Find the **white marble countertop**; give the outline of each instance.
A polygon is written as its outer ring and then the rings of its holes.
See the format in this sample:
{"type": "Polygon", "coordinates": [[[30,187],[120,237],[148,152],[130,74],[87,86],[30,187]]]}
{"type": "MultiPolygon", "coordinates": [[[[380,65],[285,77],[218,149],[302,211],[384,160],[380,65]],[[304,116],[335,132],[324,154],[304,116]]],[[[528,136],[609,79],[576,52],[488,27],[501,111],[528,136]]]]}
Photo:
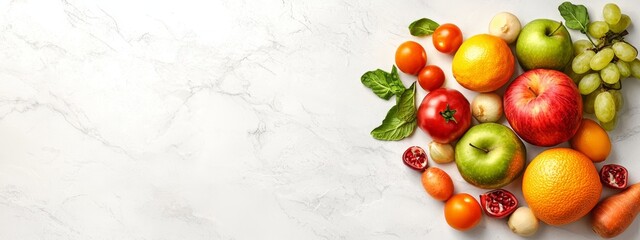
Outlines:
{"type": "MultiPolygon", "coordinates": [[[[360,75],[369,70],[392,67],[396,46],[409,39],[423,43],[429,55],[429,63],[441,66],[447,75],[446,87],[459,89],[470,99],[476,94],[460,87],[450,75],[451,57],[437,52],[426,38],[411,37],[406,26],[422,16],[459,25],[465,37],[486,32],[489,20],[496,12],[511,11],[524,23],[540,17],[562,20],[557,10],[560,0],[545,5],[536,1],[408,1],[396,4],[389,1],[216,1],[196,0],[174,1],[92,1],[70,0],[55,1],[13,0],[0,3],[0,177],[0,239],[390,239],[515,239],[504,221],[484,217],[478,227],[466,233],[449,228],[443,217],[443,204],[428,197],[421,186],[419,174],[403,165],[400,154],[410,145],[426,146],[430,137],[418,130],[411,138],[396,142],[375,141],[368,133],[380,123],[391,103],[378,99],[360,83],[360,75]]],[[[620,163],[630,169],[632,183],[640,180],[640,80],[628,80],[624,85],[625,106],[617,129],[610,133],[614,150],[606,163],[620,163]]],[[[585,219],[562,227],[542,226],[535,239],[596,239],[585,219]]],[[[457,192],[467,192],[475,196],[484,192],[464,182],[453,164],[439,165],[452,176],[457,192]]],[[[620,1],[623,10],[640,24],[640,8],[635,0],[620,1]]],[[[604,1],[576,1],[587,5],[593,18],[600,18],[604,1]]],[[[640,239],[640,221],[636,220],[620,239],[640,239]]],[[[627,40],[640,46],[640,27],[633,25],[627,40]]],[[[518,180],[507,187],[522,199],[518,180]]],[[[529,160],[543,149],[527,145],[529,160]]],[[[400,75],[407,86],[416,78],[400,75]]],[[[426,94],[420,88],[418,100],[426,94]]],[[[605,189],[603,197],[613,192],[605,189]]]]}

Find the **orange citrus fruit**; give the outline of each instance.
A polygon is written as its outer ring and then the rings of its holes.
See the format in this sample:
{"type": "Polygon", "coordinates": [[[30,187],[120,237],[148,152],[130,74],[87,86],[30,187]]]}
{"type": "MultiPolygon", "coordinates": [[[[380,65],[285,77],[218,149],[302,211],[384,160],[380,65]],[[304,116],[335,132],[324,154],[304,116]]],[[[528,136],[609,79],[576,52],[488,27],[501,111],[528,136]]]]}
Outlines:
{"type": "Polygon", "coordinates": [[[590,119],[583,119],[579,128],[575,135],[571,138],[570,143],[572,148],[581,152],[591,159],[594,162],[602,162],[607,158],[611,150],[611,142],[607,133],[598,123],[590,119]]]}
{"type": "Polygon", "coordinates": [[[455,55],[452,62],[452,73],[459,84],[468,89],[479,92],[490,92],[496,90],[508,82],[515,70],[515,62],[514,57],[509,47],[505,41],[498,37],[486,34],[479,34],[470,38],[463,43],[458,50],[455,55]]]}
{"type": "Polygon", "coordinates": [[[550,225],[561,225],[573,222],[586,215],[598,203],[602,189],[598,173],[592,161],[582,153],[568,148],[556,148],[544,151],[534,158],[526,169],[523,177],[522,190],[525,200],[538,219],[550,225]]]}

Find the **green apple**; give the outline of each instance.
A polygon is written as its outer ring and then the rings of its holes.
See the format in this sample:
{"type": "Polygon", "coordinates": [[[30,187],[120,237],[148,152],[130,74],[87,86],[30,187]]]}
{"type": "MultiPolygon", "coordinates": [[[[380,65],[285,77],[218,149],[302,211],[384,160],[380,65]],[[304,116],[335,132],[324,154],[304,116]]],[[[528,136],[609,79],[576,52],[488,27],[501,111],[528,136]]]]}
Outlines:
{"type": "Polygon", "coordinates": [[[562,23],[548,19],[537,19],[525,25],[522,29],[516,43],[516,56],[520,64],[525,71],[528,70],[541,68],[562,71],[571,61],[573,57],[573,46],[569,32],[562,23]]]}
{"type": "Polygon", "coordinates": [[[469,129],[458,142],[455,149],[455,160],[459,171],[462,177],[468,182],[476,187],[488,189],[499,188],[511,183],[514,179],[521,175],[525,165],[526,157],[526,149],[523,143],[511,129],[503,125],[495,123],[482,123],[469,129]]]}

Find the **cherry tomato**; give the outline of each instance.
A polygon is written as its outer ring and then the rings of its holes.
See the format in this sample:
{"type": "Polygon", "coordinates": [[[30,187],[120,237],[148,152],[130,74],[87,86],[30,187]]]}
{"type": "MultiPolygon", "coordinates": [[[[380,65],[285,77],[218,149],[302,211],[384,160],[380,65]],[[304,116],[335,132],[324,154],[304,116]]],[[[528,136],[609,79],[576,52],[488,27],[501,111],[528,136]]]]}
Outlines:
{"type": "Polygon", "coordinates": [[[397,50],[395,55],[395,59],[397,67],[403,72],[409,74],[414,75],[418,74],[420,70],[424,67],[427,61],[427,56],[425,51],[423,47],[419,44],[415,42],[411,41],[407,41],[400,45],[397,50]]]}
{"type": "Polygon", "coordinates": [[[430,92],[426,95],[418,109],[417,116],[418,126],[432,138],[435,142],[442,143],[449,143],[459,138],[469,129],[471,122],[471,111],[469,101],[459,91],[452,89],[440,88],[430,92]]]}
{"type": "Polygon", "coordinates": [[[432,91],[436,89],[441,87],[444,82],[445,78],[444,72],[438,66],[432,65],[427,65],[419,72],[418,77],[418,81],[420,85],[424,90],[428,91],[432,91]]]}
{"type": "Polygon", "coordinates": [[[453,228],[460,231],[463,231],[471,229],[477,225],[480,221],[482,216],[482,211],[480,206],[478,202],[470,195],[466,193],[460,193],[451,197],[445,204],[444,210],[445,212],[445,218],[448,224],[453,228]]]}
{"type": "Polygon", "coordinates": [[[447,23],[439,26],[433,33],[432,39],[435,48],[439,51],[443,53],[450,54],[456,52],[462,43],[463,39],[462,33],[460,29],[454,24],[447,23]]]}

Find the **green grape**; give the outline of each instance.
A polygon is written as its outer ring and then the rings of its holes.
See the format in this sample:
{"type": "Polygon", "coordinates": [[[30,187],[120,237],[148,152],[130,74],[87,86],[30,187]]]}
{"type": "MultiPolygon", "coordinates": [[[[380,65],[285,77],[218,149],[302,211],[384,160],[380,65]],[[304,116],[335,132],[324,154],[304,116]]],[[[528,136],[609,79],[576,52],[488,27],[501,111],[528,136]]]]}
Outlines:
{"type": "Polygon", "coordinates": [[[613,24],[609,24],[609,28],[612,32],[616,33],[620,33],[624,31],[631,23],[631,20],[629,16],[625,14],[622,14],[620,19],[617,23],[613,24]]]}
{"type": "Polygon", "coordinates": [[[609,92],[613,95],[614,99],[614,102],[616,107],[616,111],[619,112],[622,108],[624,105],[624,100],[622,95],[620,91],[618,90],[609,90],[609,92]]]}
{"type": "Polygon", "coordinates": [[[583,95],[587,95],[591,93],[600,87],[602,81],[598,73],[592,73],[584,76],[580,81],[578,85],[579,92],[583,95]]]}
{"type": "Polygon", "coordinates": [[[591,50],[587,50],[580,54],[575,57],[572,62],[572,69],[575,73],[580,74],[587,73],[590,69],[591,71],[590,63],[591,59],[597,54],[595,52],[591,50]]]}
{"type": "Polygon", "coordinates": [[[585,75],[589,73],[593,73],[591,71],[585,72],[587,73],[579,74],[575,73],[572,69],[572,67],[568,66],[570,67],[565,68],[565,69],[564,73],[571,78],[576,85],[578,85],[579,82],[582,78],[585,75]]]}
{"type": "Polygon", "coordinates": [[[614,52],[611,48],[607,47],[608,48],[604,48],[597,53],[591,58],[590,65],[591,69],[597,71],[601,70],[607,66],[612,60],[614,56],[614,52]]]}
{"type": "Polygon", "coordinates": [[[574,55],[575,56],[577,56],[583,52],[593,47],[592,43],[590,41],[583,39],[582,40],[578,40],[573,43],[574,55]]]}
{"type": "Polygon", "coordinates": [[[614,116],[613,120],[609,121],[610,122],[605,122],[599,121],[600,125],[607,131],[611,131],[615,129],[617,125],[617,116],[618,115],[614,116]]]}
{"type": "Polygon", "coordinates": [[[629,44],[625,42],[617,42],[612,45],[612,46],[615,56],[619,59],[623,61],[630,62],[634,60],[637,57],[638,53],[636,49],[632,46],[629,44]]]}
{"type": "Polygon", "coordinates": [[[636,59],[629,63],[630,67],[630,71],[632,76],[637,79],[640,79],[640,60],[638,59],[636,59]]]}
{"type": "Polygon", "coordinates": [[[603,21],[595,21],[588,24],[588,33],[595,38],[600,38],[606,35],[606,34],[609,30],[609,25],[603,21]]]}
{"type": "Polygon", "coordinates": [[[630,65],[628,62],[622,61],[616,61],[616,65],[620,73],[620,78],[623,79],[629,77],[631,74],[630,65]]]}
{"type": "Polygon", "coordinates": [[[615,84],[619,82],[620,78],[620,74],[616,64],[610,62],[607,66],[600,71],[600,76],[603,82],[607,83],[608,84],[615,84]]]}
{"type": "Polygon", "coordinates": [[[619,7],[616,4],[612,3],[607,3],[603,8],[603,15],[605,22],[612,25],[618,23],[621,17],[621,11],[619,7]]]}
{"type": "Polygon", "coordinates": [[[612,94],[606,91],[599,93],[596,97],[594,104],[594,108],[595,114],[598,120],[602,122],[610,122],[614,117],[616,113],[616,109],[615,102],[614,98],[612,94]]]}
{"type": "Polygon", "coordinates": [[[583,96],[583,110],[585,113],[592,114],[595,112],[594,109],[595,100],[598,95],[601,92],[599,91],[595,91],[590,94],[585,96],[583,96]]]}
{"type": "Polygon", "coordinates": [[[620,72],[620,80],[627,78],[630,76],[631,76],[631,70],[628,62],[622,61],[616,61],[616,67],[618,67],[618,71],[620,72]]]}

